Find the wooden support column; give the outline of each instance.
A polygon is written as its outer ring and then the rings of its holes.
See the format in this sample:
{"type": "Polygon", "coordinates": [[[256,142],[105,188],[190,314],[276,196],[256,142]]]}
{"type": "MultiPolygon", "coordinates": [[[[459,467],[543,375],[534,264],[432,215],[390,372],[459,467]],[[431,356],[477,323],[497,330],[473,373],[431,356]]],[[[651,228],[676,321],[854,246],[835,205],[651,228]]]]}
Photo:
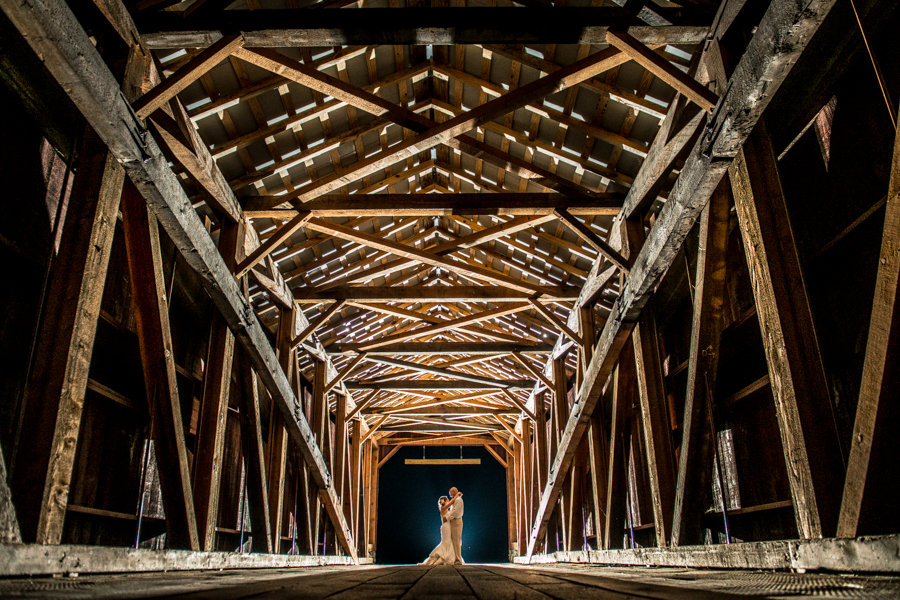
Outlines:
{"type": "MultiPolygon", "coordinates": [[[[315,360],[313,380],[311,427],[314,441],[319,447],[325,457],[326,463],[330,462],[324,449],[325,430],[328,411],[327,396],[324,390],[327,374],[325,361],[315,360]]],[[[314,507],[311,526],[313,544],[313,554],[317,556],[320,524],[321,503],[317,489],[311,484],[309,491],[309,498],[310,508],[314,507]]]]}
{"type": "Polygon", "coordinates": [[[621,545],[626,512],[626,462],[627,448],[624,442],[628,436],[626,425],[631,412],[631,408],[634,397],[634,356],[630,340],[623,349],[620,360],[613,374],[613,395],[610,434],[607,478],[606,519],[604,525],[604,549],[616,548],[621,545]]]}
{"type": "Polygon", "coordinates": [[[699,227],[699,237],[686,391],[676,486],[671,538],[672,546],[703,543],[702,508],[709,504],[713,458],[713,434],[710,410],[715,391],[725,287],[729,216],[731,202],[730,181],[726,176],[716,190],[701,216],[699,227]]]}
{"type": "Polygon", "coordinates": [[[584,438],[572,466],[570,477],[570,486],[568,491],[567,520],[568,530],[566,534],[566,549],[570,551],[584,550],[585,527],[583,498],[584,494],[584,482],[586,475],[586,467],[588,463],[588,439],[584,438]]]}
{"type": "Polygon", "coordinates": [[[605,429],[602,424],[601,418],[596,413],[592,416],[588,434],[591,483],[592,487],[591,494],[593,505],[593,521],[595,536],[596,549],[608,548],[608,543],[605,534],[605,526],[607,510],[608,463],[609,451],[605,429]]]}
{"type": "MultiPolygon", "coordinates": [[[[533,422],[523,418],[522,423],[522,450],[521,455],[522,477],[524,484],[522,492],[520,528],[521,540],[527,540],[533,517],[533,509],[536,484],[533,477],[533,441],[532,436],[533,422]]],[[[524,555],[527,548],[522,547],[519,552],[524,555]]]]}
{"type": "Polygon", "coordinates": [[[518,535],[517,530],[517,523],[516,472],[516,456],[515,452],[507,447],[507,452],[506,456],[507,464],[505,471],[506,479],[506,496],[508,541],[507,556],[511,559],[516,548],[518,535]]]}
{"type": "MultiPolygon", "coordinates": [[[[565,353],[553,360],[552,368],[553,398],[551,429],[551,439],[550,444],[551,450],[549,454],[551,463],[555,457],[563,431],[568,420],[569,408],[567,396],[568,388],[567,375],[565,365],[566,355],[565,353]]],[[[558,534],[562,537],[564,550],[569,550],[569,515],[568,508],[571,498],[569,493],[571,473],[566,475],[563,484],[556,521],[558,529],[558,534]]],[[[546,482],[541,482],[543,487],[546,482]]]]}
{"type": "Polygon", "coordinates": [[[374,440],[370,440],[372,461],[370,466],[371,472],[371,476],[369,490],[369,499],[367,503],[369,528],[368,539],[369,556],[375,556],[377,549],[377,526],[379,486],[379,471],[378,464],[379,448],[377,444],[374,440]]]}
{"type": "Polygon", "coordinates": [[[256,375],[253,370],[244,350],[240,349],[236,356],[239,378],[242,384],[242,392],[240,396],[240,409],[242,416],[241,437],[246,476],[246,486],[252,530],[252,547],[255,552],[273,553],[268,496],[268,488],[266,475],[265,454],[261,429],[259,388],[256,375]]]}
{"type": "Polygon", "coordinates": [[[88,128],[77,166],[74,188],[70,197],[58,253],[53,260],[34,360],[25,397],[25,412],[21,429],[29,438],[20,441],[15,463],[10,466],[11,486],[24,541],[51,544],[60,543],[72,474],[94,340],[125,173],[99,140],[88,128]]]}
{"type": "MultiPolygon", "coordinates": [[[[234,337],[221,314],[215,313],[212,320],[198,429],[198,435],[192,477],[193,490],[197,517],[198,533],[202,550],[215,551],[215,532],[217,520],[227,411],[234,351],[234,337]]],[[[243,235],[242,224],[225,224],[222,229],[219,248],[230,269],[236,264],[238,249],[243,247],[243,235]]]]}
{"type": "Polygon", "coordinates": [[[345,501],[345,510],[348,521],[351,525],[354,539],[360,538],[362,531],[359,525],[360,500],[362,477],[362,461],[361,435],[362,421],[355,421],[353,425],[353,429],[350,438],[349,483],[349,504],[345,501]]]}
{"type": "MultiPolygon", "coordinates": [[[[271,523],[272,548],[274,553],[280,553],[284,504],[286,462],[288,447],[287,434],[283,418],[273,402],[271,407],[266,450],[266,454],[269,511],[271,523]]],[[[295,373],[293,353],[289,345],[295,334],[296,311],[300,309],[294,304],[291,309],[282,311],[278,327],[276,344],[279,362],[288,380],[293,380],[295,373]]]]}
{"type": "Polygon", "coordinates": [[[900,417],[900,328],[900,288],[900,152],[900,135],[895,140],[875,290],[854,429],[837,533],[842,538],[877,532],[897,531],[900,521],[897,509],[898,483],[895,471],[896,458],[900,453],[900,438],[897,434],[900,417]]]}
{"type": "Polygon", "coordinates": [[[662,360],[659,352],[658,337],[654,312],[646,307],[632,336],[635,351],[636,379],[640,404],[646,462],[649,475],[651,500],[657,545],[662,548],[667,545],[670,533],[675,495],[675,478],[676,472],[674,452],[672,443],[667,401],[662,374],[662,360]]]}
{"type": "Polygon", "coordinates": [[[345,518],[352,522],[348,510],[349,501],[347,469],[348,464],[347,449],[347,428],[346,413],[347,399],[343,394],[337,393],[336,398],[334,448],[334,461],[333,470],[335,481],[335,486],[340,504],[345,513],[345,518]]]}
{"type": "Polygon", "coordinates": [[[832,412],[832,406],[798,253],[792,231],[774,154],[764,125],[760,123],[750,136],[730,168],[731,180],[769,371],[799,534],[803,538],[819,538],[833,535],[836,530],[840,500],[835,490],[842,489],[844,467],[832,412]]]}
{"type": "Polygon", "coordinates": [[[166,518],[167,546],[175,548],[200,549],[197,527],[176,377],[161,254],[157,218],[149,213],[146,204],[129,182],[125,187],[122,197],[123,226],[131,282],[136,311],[137,329],[147,397],[151,418],[151,434],[155,444],[166,518]]]}

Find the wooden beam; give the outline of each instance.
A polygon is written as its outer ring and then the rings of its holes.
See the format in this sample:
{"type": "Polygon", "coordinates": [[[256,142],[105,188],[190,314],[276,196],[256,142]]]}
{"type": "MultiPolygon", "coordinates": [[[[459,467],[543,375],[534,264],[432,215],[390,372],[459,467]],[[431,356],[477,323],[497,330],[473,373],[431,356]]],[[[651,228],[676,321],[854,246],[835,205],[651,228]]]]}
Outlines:
{"type": "Polygon", "coordinates": [[[366,286],[333,288],[326,291],[317,291],[316,289],[298,288],[294,290],[294,295],[299,303],[317,303],[329,300],[343,300],[372,303],[404,302],[522,302],[534,296],[543,301],[571,301],[578,297],[578,288],[573,286],[542,286],[530,291],[520,291],[498,286],[454,286],[434,285],[432,286],[366,286]]]}
{"type": "Polygon", "coordinates": [[[530,304],[549,322],[568,337],[574,342],[579,345],[583,344],[581,337],[570,328],[551,311],[538,301],[533,299],[529,299],[530,304]]]}
{"type": "Polygon", "coordinates": [[[592,230],[588,226],[577,219],[565,208],[557,208],[554,212],[566,226],[582,240],[622,270],[627,273],[631,266],[629,261],[602,239],[592,230]]]}
{"type": "MultiPolygon", "coordinates": [[[[370,382],[360,382],[350,381],[346,382],[347,388],[351,390],[431,390],[477,389],[493,389],[498,387],[493,381],[489,383],[478,383],[470,381],[422,379],[422,380],[370,382]]],[[[500,380],[502,390],[521,388],[529,388],[533,386],[534,380],[500,380]]]]}
{"type": "Polygon", "coordinates": [[[161,12],[146,16],[141,29],[144,42],[153,49],[207,46],[221,38],[223,31],[242,31],[248,47],[277,47],[391,44],[451,45],[456,44],[513,43],[606,44],[605,35],[609,27],[625,28],[631,35],[645,43],[693,44],[703,42],[708,31],[708,24],[688,20],[676,26],[647,26],[638,22],[628,10],[617,7],[549,7],[481,7],[465,10],[455,7],[430,7],[425,8],[408,8],[400,13],[386,8],[365,8],[352,11],[312,11],[301,16],[290,10],[266,10],[261,14],[257,11],[231,10],[204,17],[201,21],[161,12]],[[331,12],[352,12],[345,16],[331,12]]]}
{"type": "Polygon", "coordinates": [[[391,449],[382,459],[378,461],[376,466],[380,469],[383,465],[387,463],[402,447],[398,445],[391,449]]]}
{"type": "Polygon", "coordinates": [[[256,376],[243,349],[238,347],[236,361],[238,368],[242,391],[240,395],[239,404],[243,418],[241,425],[241,439],[246,471],[246,482],[247,498],[252,530],[256,533],[252,537],[252,546],[255,551],[273,553],[270,515],[267,494],[268,487],[265,464],[265,452],[262,435],[259,392],[256,376]]]}
{"type": "Polygon", "coordinates": [[[818,538],[835,534],[841,501],[834,491],[841,488],[844,467],[833,419],[822,418],[823,413],[830,414],[833,409],[799,257],[795,244],[774,154],[762,123],[751,134],[730,170],[736,208],[760,325],[799,534],[803,538],[818,538]]]}
{"type": "Polygon", "coordinates": [[[138,117],[144,119],[163,106],[170,100],[242,46],[244,40],[240,34],[230,34],[223,36],[200,53],[172,75],[158,84],[134,102],[134,110],[138,117]]]}
{"type": "MultiPolygon", "coordinates": [[[[318,329],[327,322],[334,313],[342,308],[345,304],[345,300],[339,300],[332,303],[320,314],[312,321],[307,326],[303,331],[291,340],[290,345],[291,349],[296,349],[302,344],[318,329]]],[[[331,389],[329,387],[326,392],[331,389]]]]}
{"type": "Polygon", "coordinates": [[[900,306],[898,284],[900,280],[900,135],[895,140],[876,283],[855,422],[837,532],[838,537],[854,537],[865,533],[867,529],[885,531],[897,529],[898,516],[892,504],[897,495],[889,490],[897,483],[889,476],[891,457],[897,457],[898,387],[900,331],[900,306]],[[879,469],[883,463],[885,471],[879,469]]]}
{"type": "Polygon", "coordinates": [[[125,173],[112,156],[108,156],[101,141],[88,130],[77,166],[77,175],[69,201],[65,224],[48,282],[40,330],[36,332],[35,362],[30,374],[24,405],[22,429],[30,437],[20,439],[15,463],[10,468],[10,480],[23,538],[27,542],[56,545],[62,541],[63,527],[88,379],[89,368],[125,173]]]}
{"type": "Polygon", "coordinates": [[[306,224],[306,228],[339,238],[354,242],[408,259],[443,268],[455,273],[473,277],[524,292],[539,293],[540,287],[489,269],[466,263],[443,258],[437,254],[393,241],[389,239],[377,237],[343,225],[339,225],[315,218],[311,218],[306,224]]]}
{"type": "MultiPolygon", "coordinates": [[[[504,342],[400,342],[396,343],[390,342],[367,353],[371,355],[404,355],[408,356],[423,355],[449,355],[462,354],[481,355],[508,354],[512,352],[518,352],[524,354],[539,354],[550,353],[554,348],[549,344],[515,344],[504,342]]],[[[331,355],[355,353],[362,351],[359,344],[336,344],[327,348],[327,352],[331,355]]]]}
{"type": "MultiPolygon", "coordinates": [[[[504,388],[503,391],[504,395],[532,421],[537,421],[534,413],[528,409],[526,405],[514,394],[507,388],[504,388]]],[[[536,410],[543,409],[539,406],[536,410]]]]}
{"type": "Polygon", "coordinates": [[[726,258],[731,200],[730,181],[726,176],[715,192],[700,219],[697,264],[694,286],[692,321],[687,376],[687,383],[682,424],[682,436],[679,455],[671,536],[671,546],[704,543],[703,513],[696,507],[709,505],[712,467],[714,453],[712,423],[712,400],[715,396],[727,266],[726,258]]]}
{"type": "Polygon", "coordinates": [[[662,360],[659,349],[659,339],[654,312],[645,309],[637,327],[633,330],[632,339],[635,353],[636,377],[647,469],[650,483],[650,494],[657,547],[665,547],[669,542],[675,496],[675,483],[676,471],[674,449],[672,442],[667,400],[662,371],[662,360]]]}
{"type": "Polygon", "coordinates": [[[628,423],[631,416],[634,398],[635,370],[633,353],[627,347],[622,353],[622,357],[613,374],[612,389],[612,410],[610,420],[607,466],[606,480],[606,503],[603,538],[605,549],[616,547],[621,544],[622,534],[626,521],[627,499],[627,457],[629,450],[625,443],[628,438],[628,423]]]}
{"type": "Polygon", "coordinates": [[[676,183],[651,230],[648,241],[635,259],[616,306],[607,320],[597,344],[563,437],[529,537],[527,556],[531,556],[549,520],[549,510],[558,498],[557,480],[571,462],[603,387],[641,310],[673,260],[731,160],[735,157],[775,92],[832,6],[834,0],[817,0],[800,8],[788,0],[774,0],[769,6],[734,73],[727,91],[720,102],[722,109],[710,130],[716,133],[710,138],[700,140],[688,157],[676,183]]]}
{"type": "MultiPolygon", "coordinates": [[[[327,194],[304,204],[303,208],[310,211],[314,217],[327,218],[391,215],[395,217],[412,216],[419,217],[461,215],[466,216],[486,215],[519,216],[550,215],[555,209],[564,208],[572,215],[587,216],[614,216],[618,214],[625,194],[615,192],[603,193],[593,197],[567,193],[477,193],[438,194],[399,194],[383,193],[361,196],[357,194],[327,194]]],[[[245,214],[251,218],[272,218],[291,219],[298,213],[296,208],[266,208],[272,205],[284,203],[280,197],[254,196],[245,200],[245,214]]]]}
{"type": "Polygon", "coordinates": [[[628,33],[616,31],[608,31],[606,35],[607,42],[625,53],[639,64],[708,112],[712,112],[719,97],[647,47],[628,33]]]}
{"type": "Polygon", "coordinates": [[[501,388],[508,387],[507,383],[499,380],[432,366],[398,359],[381,356],[372,356],[369,360],[372,362],[390,365],[411,370],[438,375],[454,379],[482,384],[489,387],[494,387],[501,388]]]}
{"type": "MultiPolygon", "coordinates": [[[[299,409],[299,404],[289,382],[280,368],[266,335],[184,192],[178,179],[172,172],[154,140],[144,135],[145,128],[118,92],[118,86],[106,65],[68,7],[58,0],[41,0],[27,7],[5,4],[0,7],[44,62],[51,74],[60,84],[131,178],[188,264],[197,273],[201,283],[229,324],[237,340],[244,345],[257,372],[283,413],[291,435],[297,442],[316,483],[328,489],[329,504],[334,504],[333,486],[319,451],[311,441],[311,432],[299,409]]],[[[337,538],[346,551],[355,561],[356,551],[342,518],[335,512],[337,538]]]]}
{"type": "Polygon", "coordinates": [[[130,182],[124,189],[122,199],[123,229],[137,322],[137,330],[148,405],[151,413],[151,435],[154,440],[166,517],[167,543],[172,546],[196,550],[200,549],[197,526],[176,376],[157,219],[151,214],[130,182]]]}
{"type": "Polygon", "coordinates": [[[536,368],[519,352],[513,352],[509,354],[513,359],[525,369],[527,373],[534,377],[546,385],[548,389],[553,389],[553,382],[540,370],[536,368]]]}
{"type": "MultiPolygon", "coordinates": [[[[202,551],[215,551],[215,530],[218,519],[219,496],[226,431],[225,431],[233,364],[234,338],[220,314],[213,314],[203,384],[202,398],[197,428],[197,437],[192,476],[192,484],[197,518],[198,534],[202,551]]],[[[220,251],[230,266],[235,265],[238,248],[242,247],[244,231],[239,224],[227,224],[222,231],[220,241],[220,251]]]]}
{"type": "MultiPolygon", "coordinates": [[[[402,343],[414,339],[437,334],[446,331],[454,330],[462,326],[474,324],[523,311],[530,307],[529,303],[516,302],[456,319],[448,320],[440,324],[426,326],[402,333],[386,336],[373,341],[364,342],[350,346],[359,351],[368,351],[371,356],[375,356],[374,350],[381,348],[379,355],[384,352],[383,348],[390,345],[402,343]]],[[[435,347],[431,352],[437,352],[435,347]]]]}
{"type": "MultiPolygon", "coordinates": [[[[362,361],[366,359],[367,355],[366,353],[360,353],[353,357],[350,361],[338,374],[325,385],[325,391],[326,393],[330,391],[347,377],[362,361]]],[[[354,412],[358,411],[359,404],[358,403],[357,408],[354,412]]]]}
{"type": "Polygon", "coordinates": [[[301,202],[306,202],[342,187],[348,182],[373,174],[442,143],[449,143],[453,138],[465,134],[479,124],[513,111],[533,100],[572,86],[621,64],[622,60],[617,49],[609,48],[592,55],[499,97],[458,116],[445,121],[375,154],[357,161],[340,172],[325,176],[284,195],[284,201],[295,199],[301,202]]]}
{"type": "Polygon", "coordinates": [[[398,416],[408,415],[415,416],[446,416],[450,415],[455,416],[517,416],[519,413],[508,409],[502,409],[488,408],[473,406],[449,406],[443,405],[439,407],[378,407],[362,410],[363,413],[369,415],[381,415],[388,414],[398,416]]]}
{"type": "Polygon", "coordinates": [[[287,223],[283,225],[269,237],[236,267],[235,277],[239,278],[244,275],[289,238],[293,233],[305,225],[308,220],[312,217],[311,213],[307,211],[300,211],[287,223]]]}

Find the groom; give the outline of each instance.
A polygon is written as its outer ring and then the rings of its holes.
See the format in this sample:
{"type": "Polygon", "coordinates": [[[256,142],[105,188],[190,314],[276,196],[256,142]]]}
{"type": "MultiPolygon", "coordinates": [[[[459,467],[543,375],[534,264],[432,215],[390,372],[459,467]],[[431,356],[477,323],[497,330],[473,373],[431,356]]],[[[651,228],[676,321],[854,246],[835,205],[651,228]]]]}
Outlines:
{"type": "Polygon", "coordinates": [[[449,495],[451,499],[456,498],[450,507],[447,516],[450,524],[451,534],[451,539],[455,554],[454,564],[464,564],[461,554],[461,538],[463,526],[463,519],[464,507],[462,497],[456,497],[460,494],[456,487],[451,487],[449,491],[449,495]]]}

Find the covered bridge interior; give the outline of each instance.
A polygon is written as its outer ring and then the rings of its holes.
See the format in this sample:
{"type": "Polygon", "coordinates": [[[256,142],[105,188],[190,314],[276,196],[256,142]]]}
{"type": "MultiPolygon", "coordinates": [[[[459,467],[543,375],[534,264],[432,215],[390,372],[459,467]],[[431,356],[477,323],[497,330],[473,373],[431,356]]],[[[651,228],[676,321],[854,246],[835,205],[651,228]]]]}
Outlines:
{"type": "MultiPolygon", "coordinates": [[[[900,435],[900,147],[896,133],[900,92],[900,6],[890,0],[2,0],[0,19],[0,164],[5,184],[0,250],[7,274],[0,292],[0,593],[29,596],[47,591],[148,596],[175,593],[316,596],[584,597],[718,597],[722,594],[900,594],[900,435]],[[491,491],[507,510],[489,517],[505,544],[504,567],[375,567],[384,537],[418,533],[379,529],[380,471],[403,447],[473,447],[506,474],[491,491]],[[68,586],[51,585],[64,575],[83,575],[68,586]]],[[[468,491],[469,512],[479,511],[478,492],[468,491]]],[[[402,485],[422,485],[413,469],[402,485]]]]}

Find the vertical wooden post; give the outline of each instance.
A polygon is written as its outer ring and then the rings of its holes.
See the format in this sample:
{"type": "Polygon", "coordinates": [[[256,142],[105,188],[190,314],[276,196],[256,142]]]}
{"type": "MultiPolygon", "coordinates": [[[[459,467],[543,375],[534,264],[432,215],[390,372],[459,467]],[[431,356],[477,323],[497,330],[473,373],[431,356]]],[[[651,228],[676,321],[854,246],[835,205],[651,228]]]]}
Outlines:
{"type": "MultiPolygon", "coordinates": [[[[316,442],[322,451],[327,465],[329,463],[328,456],[324,449],[324,440],[328,411],[327,399],[325,389],[327,374],[325,361],[315,360],[313,379],[312,410],[312,419],[310,424],[316,442]]],[[[314,485],[310,485],[309,494],[309,502],[311,507],[315,507],[312,519],[312,536],[314,543],[313,554],[317,556],[320,525],[321,503],[318,490],[314,485]]]]}
{"type": "Polygon", "coordinates": [[[766,356],[799,533],[802,538],[817,538],[833,535],[836,531],[840,499],[835,490],[842,488],[844,468],[838,438],[831,415],[832,407],[801,266],[779,177],[775,156],[764,125],[760,123],[749,137],[729,170],[766,356]]]}
{"type": "Polygon", "coordinates": [[[345,512],[345,518],[351,523],[349,512],[349,495],[347,489],[349,481],[346,474],[348,464],[347,455],[347,432],[346,411],[347,399],[343,394],[336,394],[335,430],[334,449],[334,463],[333,472],[335,480],[335,489],[338,496],[339,504],[345,512]]]}
{"type": "MultiPolygon", "coordinates": [[[[598,409],[591,418],[588,440],[591,477],[595,542],[597,549],[609,548],[605,536],[605,528],[607,504],[608,464],[609,450],[606,443],[606,435],[598,409]]],[[[598,407],[603,403],[598,403],[598,407]]]]}
{"type": "MultiPolygon", "coordinates": [[[[551,424],[551,450],[549,458],[551,462],[555,459],[557,447],[568,420],[569,412],[568,397],[568,383],[565,365],[566,355],[564,354],[552,361],[553,404],[552,413],[554,417],[551,424]]],[[[558,530],[562,537],[564,549],[568,550],[570,545],[569,534],[569,513],[567,508],[570,502],[570,481],[571,475],[567,474],[563,482],[564,489],[560,497],[560,508],[557,512],[557,520],[558,530]]],[[[543,481],[541,490],[547,482],[543,481]]]]}
{"type": "Polygon", "coordinates": [[[712,421],[708,410],[715,391],[724,300],[729,214],[731,201],[730,182],[726,176],[713,194],[701,217],[699,225],[699,237],[686,391],[676,486],[671,538],[672,546],[703,543],[703,532],[701,524],[702,510],[709,502],[713,456],[712,421]]]}
{"type": "MultiPolygon", "coordinates": [[[[533,475],[534,456],[533,447],[533,423],[527,419],[522,419],[523,428],[522,461],[522,470],[524,482],[522,504],[522,515],[520,531],[522,541],[528,541],[534,513],[534,499],[536,486],[533,475]]],[[[520,555],[524,555],[526,547],[520,547],[520,555]]]]}
{"type": "Polygon", "coordinates": [[[240,349],[237,356],[239,378],[243,388],[240,397],[240,410],[243,418],[241,428],[242,447],[246,472],[246,484],[252,530],[252,549],[258,552],[272,553],[272,537],[268,498],[268,488],[266,476],[265,453],[261,429],[259,387],[245,350],[240,349]]]}
{"type": "Polygon", "coordinates": [[[361,444],[361,420],[357,420],[352,424],[353,428],[350,440],[350,449],[349,472],[350,477],[349,490],[348,521],[351,525],[354,540],[361,536],[361,529],[359,523],[360,498],[362,475],[361,471],[362,467],[361,458],[362,451],[361,444]]]}
{"type": "MultiPolygon", "coordinates": [[[[271,409],[267,445],[267,468],[268,498],[272,540],[272,549],[274,553],[280,553],[283,524],[283,508],[286,462],[288,445],[287,434],[281,413],[275,407],[273,402],[271,409]]],[[[298,308],[294,304],[291,309],[282,311],[277,334],[276,344],[279,361],[287,377],[290,381],[294,373],[294,363],[291,342],[296,332],[295,326],[298,308]]]]}
{"type": "Polygon", "coordinates": [[[667,545],[671,529],[675,492],[675,460],[668,414],[668,407],[661,369],[662,363],[659,351],[655,317],[651,308],[646,307],[632,335],[635,352],[636,378],[642,418],[643,435],[647,466],[649,475],[651,500],[657,545],[662,548],[667,545]]]}
{"type": "Polygon", "coordinates": [[[626,426],[634,396],[634,353],[629,339],[621,353],[621,357],[613,376],[613,391],[612,414],[610,422],[610,433],[607,486],[606,520],[604,526],[604,550],[619,546],[622,537],[623,525],[625,521],[626,495],[626,462],[625,457],[627,450],[623,441],[627,437],[626,426]]]}
{"type": "Polygon", "coordinates": [[[25,412],[21,431],[28,432],[29,440],[20,442],[15,462],[10,467],[11,485],[24,541],[58,545],[61,540],[94,340],[124,178],[123,170],[92,131],[87,129],[58,252],[54,259],[47,289],[44,312],[25,398],[25,412]]]}
{"type": "Polygon", "coordinates": [[[155,442],[166,516],[167,546],[200,549],[190,478],[173,354],[157,221],[155,216],[150,215],[143,199],[130,182],[125,187],[122,199],[123,222],[129,269],[136,311],[138,336],[148,402],[151,415],[151,434],[155,442]]]}
{"type": "Polygon", "coordinates": [[[516,477],[516,454],[507,447],[506,453],[507,466],[505,470],[506,482],[507,516],[508,540],[508,550],[507,555],[511,556],[515,549],[518,535],[517,534],[516,477]]]}
{"type": "Polygon", "coordinates": [[[369,556],[374,557],[377,551],[377,534],[378,512],[379,482],[379,472],[378,465],[379,450],[376,442],[370,439],[369,442],[372,447],[371,455],[372,459],[370,466],[371,470],[370,497],[367,504],[369,511],[369,526],[368,541],[370,549],[369,556]]]}
{"type": "MultiPolygon", "coordinates": [[[[218,513],[219,493],[222,470],[222,454],[224,449],[225,431],[234,349],[234,338],[223,317],[217,312],[213,314],[198,427],[198,433],[193,473],[193,489],[197,516],[198,532],[202,550],[215,551],[215,531],[218,513]]],[[[219,247],[228,267],[233,270],[239,258],[236,254],[243,245],[243,232],[238,224],[225,224],[222,229],[219,247]]]]}
{"type": "Polygon", "coordinates": [[[872,532],[898,531],[900,517],[897,512],[898,484],[894,470],[900,450],[897,432],[900,421],[900,332],[900,305],[898,301],[900,280],[900,136],[896,136],[889,185],[874,297],[851,447],[837,534],[841,537],[851,537],[872,532]]]}

